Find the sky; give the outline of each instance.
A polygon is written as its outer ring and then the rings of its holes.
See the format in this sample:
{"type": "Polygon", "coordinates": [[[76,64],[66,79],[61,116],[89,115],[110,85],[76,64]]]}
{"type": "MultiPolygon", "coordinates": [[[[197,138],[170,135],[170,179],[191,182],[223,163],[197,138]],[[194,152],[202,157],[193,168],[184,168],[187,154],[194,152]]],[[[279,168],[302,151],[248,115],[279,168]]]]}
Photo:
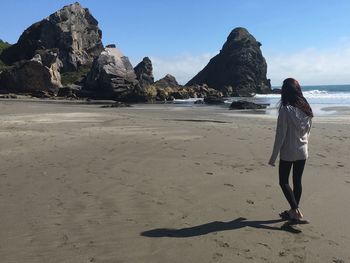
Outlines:
{"type": "MultiPolygon", "coordinates": [[[[82,7],[87,7],[98,21],[103,34],[104,45],[114,43],[128,57],[134,66],[147,55],[152,61],[156,80],[169,73],[175,76],[180,84],[184,84],[196,74],[209,62],[210,58],[218,54],[228,35],[236,27],[245,27],[262,45],[261,49],[268,65],[267,77],[271,79],[272,85],[279,86],[286,77],[297,78],[302,85],[350,84],[350,1],[346,0],[297,0],[291,1],[273,0],[133,0],[80,0],[82,7]]],[[[66,0],[0,0],[0,39],[14,44],[26,28],[66,5],[75,2],[66,0]]]]}

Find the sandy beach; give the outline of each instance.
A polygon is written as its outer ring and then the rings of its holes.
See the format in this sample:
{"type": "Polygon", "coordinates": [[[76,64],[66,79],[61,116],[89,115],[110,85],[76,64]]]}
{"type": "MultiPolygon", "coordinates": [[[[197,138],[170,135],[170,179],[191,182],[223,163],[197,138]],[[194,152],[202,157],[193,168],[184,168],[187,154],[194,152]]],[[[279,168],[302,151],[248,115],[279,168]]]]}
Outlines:
{"type": "Polygon", "coordinates": [[[0,101],[0,262],[7,263],[55,262],[59,263],[100,262],[269,262],[350,262],[350,229],[348,225],[350,192],[350,116],[315,117],[310,140],[310,155],[303,178],[302,211],[311,224],[292,226],[279,219],[278,213],[289,207],[278,185],[277,168],[266,165],[272,149],[277,116],[260,114],[244,114],[213,107],[190,107],[167,105],[139,105],[129,108],[101,108],[97,105],[61,104],[30,102],[0,101]]]}

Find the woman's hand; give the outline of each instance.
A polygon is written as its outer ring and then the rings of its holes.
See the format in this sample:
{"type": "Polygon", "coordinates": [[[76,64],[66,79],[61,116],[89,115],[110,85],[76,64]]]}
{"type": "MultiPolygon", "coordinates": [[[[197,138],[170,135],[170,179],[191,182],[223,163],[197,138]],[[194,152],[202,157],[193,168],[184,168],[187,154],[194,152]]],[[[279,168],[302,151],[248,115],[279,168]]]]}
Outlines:
{"type": "Polygon", "coordinates": [[[269,160],[268,164],[274,167],[275,165],[275,163],[271,160],[269,160]]]}

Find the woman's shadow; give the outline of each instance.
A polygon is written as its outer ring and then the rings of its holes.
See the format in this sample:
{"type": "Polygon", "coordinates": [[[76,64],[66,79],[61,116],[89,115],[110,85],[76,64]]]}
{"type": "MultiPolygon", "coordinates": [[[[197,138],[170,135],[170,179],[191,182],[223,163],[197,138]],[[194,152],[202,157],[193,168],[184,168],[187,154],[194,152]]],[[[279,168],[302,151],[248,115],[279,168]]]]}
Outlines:
{"type": "Polygon", "coordinates": [[[239,228],[250,227],[261,229],[284,231],[289,232],[295,234],[301,233],[302,231],[294,228],[292,223],[287,221],[280,227],[273,226],[269,226],[269,225],[286,221],[282,219],[248,221],[246,218],[240,217],[232,221],[226,222],[215,221],[205,224],[200,225],[186,228],[176,229],[172,229],[164,228],[154,229],[142,232],[141,235],[147,237],[154,237],[152,238],[161,237],[166,237],[181,238],[198,236],[205,235],[209,233],[223,231],[241,229],[239,228]]]}

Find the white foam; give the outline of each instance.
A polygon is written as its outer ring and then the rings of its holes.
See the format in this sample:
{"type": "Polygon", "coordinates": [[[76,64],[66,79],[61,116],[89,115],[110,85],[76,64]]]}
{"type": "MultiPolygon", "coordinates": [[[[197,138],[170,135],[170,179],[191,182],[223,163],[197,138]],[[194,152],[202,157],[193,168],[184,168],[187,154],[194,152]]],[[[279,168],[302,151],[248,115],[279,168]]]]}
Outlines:
{"type": "MultiPolygon", "coordinates": [[[[310,98],[329,99],[350,99],[350,92],[330,92],[319,90],[312,90],[308,91],[304,91],[303,94],[306,98],[310,98]]],[[[279,99],[281,95],[279,94],[257,94],[256,96],[255,94],[255,98],[262,98],[271,99],[275,98],[279,99]]]]}
{"type": "Polygon", "coordinates": [[[189,103],[193,103],[200,100],[201,100],[202,102],[203,98],[190,98],[188,99],[175,99],[174,98],[173,103],[178,104],[189,103]]]}

